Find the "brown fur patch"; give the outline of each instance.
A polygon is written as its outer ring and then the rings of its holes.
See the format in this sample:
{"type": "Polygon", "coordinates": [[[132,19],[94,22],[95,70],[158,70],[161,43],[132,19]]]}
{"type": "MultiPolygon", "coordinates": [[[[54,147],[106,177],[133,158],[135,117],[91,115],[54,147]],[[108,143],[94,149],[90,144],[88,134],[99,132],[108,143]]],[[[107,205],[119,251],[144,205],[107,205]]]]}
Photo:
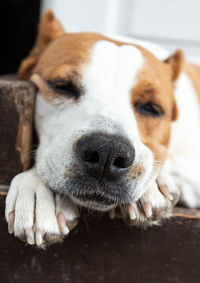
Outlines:
{"type": "Polygon", "coordinates": [[[133,166],[132,166],[130,171],[129,174],[137,180],[141,179],[141,178],[145,171],[143,166],[139,164],[133,164],[133,166]]]}
{"type": "Polygon", "coordinates": [[[177,50],[177,51],[164,61],[166,63],[170,65],[172,70],[172,80],[176,80],[177,79],[179,75],[181,70],[182,70],[182,66],[184,61],[183,60],[183,54],[182,50],[177,50]]]}
{"type": "Polygon", "coordinates": [[[42,79],[42,77],[37,74],[33,74],[30,79],[32,82],[36,84],[40,91],[41,95],[46,101],[50,102],[54,100],[56,98],[57,100],[58,98],[60,102],[64,101],[64,97],[55,93],[48,85],[44,79],[42,79]]]}
{"type": "Polygon", "coordinates": [[[138,127],[142,141],[153,151],[156,161],[161,164],[164,161],[170,137],[170,131],[171,121],[176,119],[177,115],[177,110],[173,94],[174,82],[177,78],[181,69],[182,63],[182,52],[178,51],[163,62],[160,61],[149,52],[143,48],[139,46],[110,39],[102,35],[94,33],[84,33],[66,34],[60,24],[55,18],[51,11],[47,11],[44,15],[40,27],[38,38],[35,45],[28,58],[24,60],[20,69],[19,73],[22,78],[28,79],[32,75],[31,79],[35,82],[44,98],[49,101],[57,97],[55,92],[50,89],[46,81],[59,78],[64,79],[69,78],[74,81],[76,85],[80,84],[80,79],[82,75],[82,66],[89,61],[92,48],[97,41],[104,40],[114,43],[119,46],[124,45],[132,45],[137,47],[142,53],[145,59],[145,65],[138,75],[138,80],[137,84],[131,92],[131,102],[136,116],[138,127]],[[151,100],[160,105],[164,111],[163,116],[155,117],[145,116],[138,113],[135,107],[137,102],[143,102],[151,100]]]}
{"type": "Polygon", "coordinates": [[[33,67],[35,66],[40,55],[48,44],[48,43],[57,38],[61,36],[65,33],[64,30],[59,22],[55,17],[53,11],[49,9],[44,12],[42,19],[39,26],[39,31],[37,39],[34,47],[31,51],[28,57],[24,60],[23,61],[19,69],[19,77],[23,79],[29,79],[32,72],[33,67]]]}
{"type": "MultiPolygon", "coordinates": [[[[88,33],[66,34],[63,28],[60,23],[55,17],[54,12],[50,9],[44,12],[42,19],[39,25],[39,29],[37,39],[33,48],[27,58],[23,60],[18,72],[20,78],[28,80],[34,71],[35,73],[34,67],[38,65],[38,61],[41,56],[43,57],[42,61],[43,62],[39,64],[40,66],[39,70],[41,70],[44,65],[49,62],[48,57],[50,55],[50,59],[59,58],[60,56],[61,61],[57,60],[54,60],[54,67],[60,65],[64,63],[77,67],[81,63],[87,60],[90,48],[99,40],[107,40],[115,43],[120,45],[125,44],[111,39],[110,39],[102,35],[93,33],[88,33]],[[46,48],[51,44],[49,43],[54,43],[46,53],[46,48]],[[45,50],[45,55],[43,56],[42,54],[45,50]],[[59,52],[57,53],[51,53],[53,52],[59,52]],[[56,39],[61,39],[57,41],[56,39]]],[[[47,66],[52,70],[53,66],[51,64],[47,66]]]]}
{"type": "Polygon", "coordinates": [[[138,75],[138,82],[136,86],[132,89],[131,96],[131,100],[137,121],[137,123],[141,138],[144,144],[146,145],[153,151],[155,159],[157,162],[162,164],[166,156],[167,148],[169,143],[170,137],[170,133],[171,121],[176,118],[177,114],[176,106],[173,93],[174,87],[171,75],[171,66],[162,62],[158,60],[150,53],[144,49],[138,46],[145,58],[145,64],[143,68],[138,75]],[[164,114],[160,116],[156,117],[145,116],[138,112],[135,106],[138,103],[150,102],[148,101],[152,101],[162,107],[164,114]]]}
{"type": "Polygon", "coordinates": [[[58,94],[55,90],[51,88],[49,84],[46,82],[49,81],[56,82],[56,80],[60,80],[73,82],[73,84],[77,86],[77,90],[79,88],[81,93],[82,86],[80,82],[81,75],[78,74],[76,70],[74,70],[71,66],[67,65],[61,65],[56,68],[55,71],[50,74],[47,79],[44,79],[44,76],[38,73],[34,73],[31,77],[30,80],[36,84],[40,92],[40,94],[45,100],[50,102],[54,100],[56,97],[57,101],[63,102],[67,99],[70,99],[66,97],[66,96],[58,94]]]}

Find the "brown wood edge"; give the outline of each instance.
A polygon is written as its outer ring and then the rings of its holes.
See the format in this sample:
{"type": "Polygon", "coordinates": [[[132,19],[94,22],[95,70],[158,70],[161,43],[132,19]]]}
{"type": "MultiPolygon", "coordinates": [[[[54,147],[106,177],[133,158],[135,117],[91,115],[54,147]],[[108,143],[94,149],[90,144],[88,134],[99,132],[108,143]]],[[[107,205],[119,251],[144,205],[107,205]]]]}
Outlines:
{"type": "MultiPolygon", "coordinates": [[[[175,207],[172,216],[173,218],[177,218],[194,219],[200,219],[200,209],[192,209],[177,207],[175,207]]],[[[8,188],[9,190],[9,185],[1,185],[0,183],[0,196],[6,196],[7,194],[8,188]]]]}
{"type": "Polygon", "coordinates": [[[4,185],[0,184],[0,195],[7,195],[8,189],[9,189],[9,185],[4,185]]]}
{"type": "Polygon", "coordinates": [[[31,151],[32,131],[33,118],[35,99],[35,93],[30,91],[30,89],[29,88],[29,92],[24,95],[24,102],[23,109],[17,99],[16,100],[16,105],[18,104],[20,105],[16,108],[20,116],[19,121],[17,139],[15,148],[20,154],[21,164],[23,164],[23,171],[27,171],[30,167],[31,157],[31,151]]]}
{"type": "MultiPolygon", "coordinates": [[[[200,212],[199,210],[199,215],[188,214],[180,213],[173,213],[172,216],[173,217],[187,218],[192,219],[200,219],[200,212]]],[[[189,208],[185,208],[189,210],[188,212],[192,209],[189,208]]]]}
{"type": "Polygon", "coordinates": [[[174,212],[172,215],[173,219],[175,217],[183,218],[194,219],[200,219],[200,210],[199,210],[197,215],[193,214],[192,215],[193,211],[193,210],[188,208],[187,210],[188,210],[187,214],[182,213],[178,213],[174,212]],[[191,214],[189,214],[190,212],[191,211],[191,214]]]}

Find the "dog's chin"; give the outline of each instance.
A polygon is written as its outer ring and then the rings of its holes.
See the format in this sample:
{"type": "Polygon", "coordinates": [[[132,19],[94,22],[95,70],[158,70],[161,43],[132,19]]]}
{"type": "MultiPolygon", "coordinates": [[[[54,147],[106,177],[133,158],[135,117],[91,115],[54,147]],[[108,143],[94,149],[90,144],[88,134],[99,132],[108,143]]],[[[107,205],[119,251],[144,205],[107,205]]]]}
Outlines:
{"type": "Polygon", "coordinates": [[[77,204],[77,205],[82,206],[86,208],[92,209],[93,210],[105,212],[110,210],[116,207],[118,205],[116,204],[106,204],[95,201],[83,200],[80,199],[74,196],[70,196],[71,200],[77,204]]]}

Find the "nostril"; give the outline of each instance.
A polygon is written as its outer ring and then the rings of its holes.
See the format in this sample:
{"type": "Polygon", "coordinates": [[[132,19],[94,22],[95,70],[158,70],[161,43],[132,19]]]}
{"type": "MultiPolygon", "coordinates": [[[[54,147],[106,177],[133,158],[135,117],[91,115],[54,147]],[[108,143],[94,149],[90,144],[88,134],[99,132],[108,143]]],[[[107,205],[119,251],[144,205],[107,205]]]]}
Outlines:
{"type": "Polygon", "coordinates": [[[118,157],[114,160],[113,165],[119,168],[126,168],[130,165],[127,164],[127,160],[123,157],[118,157]]]}
{"type": "Polygon", "coordinates": [[[87,162],[94,163],[98,163],[100,159],[98,152],[85,151],[82,155],[82,159],[87,162]]]}

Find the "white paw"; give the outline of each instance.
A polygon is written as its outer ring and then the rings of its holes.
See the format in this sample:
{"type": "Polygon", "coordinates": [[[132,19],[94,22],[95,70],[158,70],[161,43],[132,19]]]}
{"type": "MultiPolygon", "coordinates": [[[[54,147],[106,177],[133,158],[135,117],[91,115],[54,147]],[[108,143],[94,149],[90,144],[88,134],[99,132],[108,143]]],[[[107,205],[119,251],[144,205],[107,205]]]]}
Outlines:
{"type": "Polygon", "coordinates": [[[179,200],[180,193],[176,186],[175,186],[171,177],[163,174],[158,177],[156,181],[152,182],[146,192],[137,202],[131,203],[121,207],[122,214],[126,221],[130,224],[145,226],[149,226],[154,224],[158,224],[161,219],[170,217],[172,213],[173,208],[179,200]]]}
{"type": "Polygon", "coordinates": [[[42,182],[33,169],[29,170],[16,176],[12,181],[6,200],[6,205],[5,214],[8,225],[9,233],[13,233],[17,237],[31,245],[35,244],[40,247],[45,247],[45,245],[59,241],[61,241],[70,230],[74,228],[78,221],[79,214],[77,208],[67,198],[56,195],[55,198],[53,192],[42,182]]]}

